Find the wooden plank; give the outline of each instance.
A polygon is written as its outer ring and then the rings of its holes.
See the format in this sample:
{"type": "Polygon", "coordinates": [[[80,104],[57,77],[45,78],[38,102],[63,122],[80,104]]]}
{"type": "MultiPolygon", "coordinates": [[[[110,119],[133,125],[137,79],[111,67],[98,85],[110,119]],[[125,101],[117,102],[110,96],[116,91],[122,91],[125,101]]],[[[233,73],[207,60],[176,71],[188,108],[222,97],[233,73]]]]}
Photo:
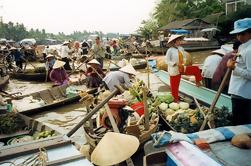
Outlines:
{"type": "Polygon", "coordinates": [[[78,155],[67,157],[60,159],[52,161],[47,162],[46,165],[47,166],[57,166],[61,164],[70,162],[75,160],[84,159],[85,157],[81,154],[79,155],[78,155]]]}
{"type": "Polygon", "coordinates": [[[71,142],[67,137],[63,137],[62,135],[59,136],[57,136],[43,139],[31,142],[27,142],[18,144],[16,145],[12,145],[5,147],[1,148],[0,155],[0,160],[6,160],[7,158],[11,158],[16,155],[21,155],[19,154],[31,152],[38,151],[38,149],[42,147],[47,148],[69,143],[71,142]]]}

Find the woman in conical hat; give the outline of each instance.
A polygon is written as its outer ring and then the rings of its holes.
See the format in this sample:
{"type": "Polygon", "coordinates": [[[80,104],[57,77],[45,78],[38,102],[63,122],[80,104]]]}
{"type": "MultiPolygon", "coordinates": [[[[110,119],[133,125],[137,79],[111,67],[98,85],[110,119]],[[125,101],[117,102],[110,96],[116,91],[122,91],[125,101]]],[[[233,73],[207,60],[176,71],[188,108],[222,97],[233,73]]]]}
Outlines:
{"type": "Polygon", "coordinates": [[[53,70],[50,73],[50,80],[54,82],[54,86],[57,86],[64,85],[68,84],[69,80],[69,78],[63,66],[65,65],[65,62],[57,60],[56,61],[53,66],[53,70]]]}
{"type": "Polygon", "coordinates": [[[192,66],[191,63],[191,59],[189,58],[189,54],[187,54],[181,46],[184,35],[171,35],[168,41],[168,43],[170,47],[167,51],[166,54],[166,59],[168,66],[168,71],[170,78],[170,84],[172,96],[173,96],[176,102],[179,102],[179,96],[178,96],[180,80],[181,79],[181,75],[194,75],[196,80],[196,85],[199,86],[201,85],[200,81],[202,80],[202,75],[201,77],[200,69],[196,66],[192,66]]]}
{"type": "Polygon", "coordinates": [[[136,71],[131,64],[129,64],[119,69],[119,71],[115,71],[109,72],[103,80],[105,83],[107,87],[110,91],[112,91],[114,90],[116,85],[120,85],[122,84],[127,87],[131,87],[130,79],[138,73],[136,71]]]}
{"type": "Polygon", "coordinates": [[[105,76],[105,75],[101,68],[101,64],[95,59],[94,59],[88,62],[88,64],[89,68],[88,66],[87,70],[85,74],[87,78],[87,87],[90,88],[94,88],[98,87],[102,84],[102,80],[105,76]]]}

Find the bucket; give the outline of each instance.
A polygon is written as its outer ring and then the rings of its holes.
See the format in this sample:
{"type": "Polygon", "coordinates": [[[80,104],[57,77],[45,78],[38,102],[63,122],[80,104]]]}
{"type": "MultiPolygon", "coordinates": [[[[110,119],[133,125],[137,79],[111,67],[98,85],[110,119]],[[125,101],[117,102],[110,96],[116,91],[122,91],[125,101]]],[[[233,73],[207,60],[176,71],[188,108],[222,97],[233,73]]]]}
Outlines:
{"type": "Polygon", "coordinates": [[[133,103],[135,104],[131,105],[131,108],[135,111],[141,116],[144,114],[144,103],[142,102],[136,102],[138,103],[133,103]]]}

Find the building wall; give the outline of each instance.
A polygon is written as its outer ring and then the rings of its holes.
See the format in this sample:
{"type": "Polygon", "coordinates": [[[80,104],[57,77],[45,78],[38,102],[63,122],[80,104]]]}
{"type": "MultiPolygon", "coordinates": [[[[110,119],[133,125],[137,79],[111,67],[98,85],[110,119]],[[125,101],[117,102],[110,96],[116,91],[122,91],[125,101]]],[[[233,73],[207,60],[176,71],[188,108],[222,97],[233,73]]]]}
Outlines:
{"type": "Polygon", "coordinates": [[[244,6],[248,4],[249,5],[251,5],[251,0],[223,0],[224,4],[225,2],[226,8],[226,15],[228,15],[230,13],[235,12],[239,10],[244,6]]]}

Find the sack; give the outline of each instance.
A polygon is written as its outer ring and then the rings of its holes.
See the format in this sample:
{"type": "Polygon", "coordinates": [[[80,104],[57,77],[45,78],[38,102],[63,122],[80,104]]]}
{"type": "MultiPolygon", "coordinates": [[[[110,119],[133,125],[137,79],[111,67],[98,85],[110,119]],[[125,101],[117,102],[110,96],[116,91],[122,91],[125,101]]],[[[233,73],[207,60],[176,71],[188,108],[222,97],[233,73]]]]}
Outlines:
{"type": "Polygon", "coordinates": [[[167,71],[167,68],[168,66],[166,62],[165,57],[159,57],[161,58],[157,58],[156,61],[157,68],[158,70],[162,70],[167,71]]]}

